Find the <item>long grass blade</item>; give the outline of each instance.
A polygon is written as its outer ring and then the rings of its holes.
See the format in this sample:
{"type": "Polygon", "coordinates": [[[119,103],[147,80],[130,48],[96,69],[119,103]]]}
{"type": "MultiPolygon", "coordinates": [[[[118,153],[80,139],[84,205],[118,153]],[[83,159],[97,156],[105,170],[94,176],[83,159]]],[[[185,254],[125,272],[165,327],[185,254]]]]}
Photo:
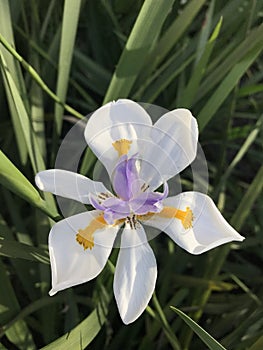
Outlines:
{"type": "Polygon", "coordinates": [[[181,317],[186,323],[199,337],[208,347],[211,350],[227,350],[218,342],[208,333],[201,327],[188,316],[184,313],[178,309],[172,306],[171,305],[171,309],[181,317]]]}
{"type": "Polygon", "coordinates": [[[62,102],[52,90],[47,86],[43,80],[32,66],[22,58],[22,56],[18,54],[4,37],[0,34],[0,41],[1,43],[14,57],[16,59],[20,62],[23,67],[46,93],[57,103],[61,105],[66,110],[74,116],[80,119],[82,119],[84,116],[68,105],[62,102]]]}
{"type": "MultiPolygon", "coordinates": [[[[64,4],[64,8],[62,26],[62,30],[60,43],[60,47],[59,64],[56,93],[57,96],[62,103],[65,103],[66,95],[68,87],[70,70],[72,60],[76,34],[77,30],[79,16],[81,4],[81,0],[77,0],[73,2],[70,0],[65,0],[64,4]]],[[[61,131],[62,123],[62,118],[64,110],[63,106],[60,104],[55,104],[55,126],[54,130],[55,134],[54,136],[55,138],[59,136],[61,131]]]]}
{"type": "Polygon", "coordinates": [[[44,212],[51,217],[55,218],[59,216],[59,214],[48,207],[45,202],[40,196],[38,192],[26,178],[15,166],[4,154],[1,150],[0,153],[0,182],[3,186],[7,188],[34,206],[40,209],[44,212]]]}
{"type": "MultiPolygon", "coordinates": [[[[19,117],[11,95],[10,94],[6,86],[6,93],[10,110],[13,125],[19,154],[22,164],[25,164],[27,160],[28,154],[24,137],[19,120],[19,117]]],[[[0,1],[0,32],[13,47],[15,47],[12,25],[12,22],[8,0],[0,1]]],[[[14,78],[19,91],[21,96],[22,95],[25,101],[27,96],[24,82],[21,70],[19,65],[13,57],[9,55],[7,51],[1,49],[2,54],[7,62],[10,72],[14,78]]],[[[28,109],[28,104],[26,100],[25,102],[28,109]]]]}
{"type": "Polygon", "coordinates": [[[161,30],[163,24],[170,10],[174,0],[159,1],[145,0],[121,56],[105,97],[104,99],[104,103],[109,101],[128,96],[135,81],[142,68],[144,62],[147,56],[149,51],[153,46],[161,30]]]}
{"type": "Polygon", "coordinates": [[[104,323],[107,310],[107,304],[104,300],[103,302],[98,303],[97,307],[88,317],[72,330],[68,333],[41,349],[43,350],[66,349],[76,349],[78,348],[83,349],[87,347],[98,333],[104,323]]]}
{"type": "Polygon", "coordinates": [[[246,55],[241,61],[234,66],[219,86],[198,114],[198,119],[200,131],[204,129],[204,128],[211,119],[234,88],[243,75],[256,59],[259,55],[262,50],[262,46],[257,47],[246,55]]]}

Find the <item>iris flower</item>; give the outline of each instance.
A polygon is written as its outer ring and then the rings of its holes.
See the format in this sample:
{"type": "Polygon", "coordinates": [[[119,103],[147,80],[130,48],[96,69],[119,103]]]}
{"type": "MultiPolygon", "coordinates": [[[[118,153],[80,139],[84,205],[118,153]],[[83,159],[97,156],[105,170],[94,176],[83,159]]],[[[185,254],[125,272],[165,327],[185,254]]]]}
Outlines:
{"type": "Polygon", "coordinates": [[[53,169],[40,172],[36,176],[36,183],[39,189],[86,204],[91,204],[94,209],[67,218],[55,224],[49,233],[49,247],[52,275],[52,288],[49,295],[55,295],[58,291],[92,280],[102,271],[112,250],[118,232],[121,228],[121,243],[115,271],[113,289],[120,315],[125,325],[135,321],[145,309],[154,291],[157,277],[157,266],[154,254],[148,242],[146,233],[149,226],[164,232],[177,244],[191,254],[200,254],[220,245],[232,241],[241,241],[245,239],[227,223],[213,202],[207,195],[197,192],[185,192],[169,198],[167,181],[188,166],[196,158],[198,135],[198,129],[196,120],[188,109],[176,109],[165,114],[153,125],[150,117],[140,105],[130,100],[122,99],[107,104],[94,112],[88,121],[84,134],[87,144],[106,168],[112,182],[112,190],[107,189],[102,182],[95,181],[76,173],[59,169],[53,169]]]}

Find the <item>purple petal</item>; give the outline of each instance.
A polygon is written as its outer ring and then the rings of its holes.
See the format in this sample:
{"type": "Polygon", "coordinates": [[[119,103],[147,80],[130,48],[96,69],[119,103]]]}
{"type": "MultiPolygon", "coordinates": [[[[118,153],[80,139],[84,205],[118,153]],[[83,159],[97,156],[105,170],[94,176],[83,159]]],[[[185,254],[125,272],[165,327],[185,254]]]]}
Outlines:
{"type": "Polygon", "coordinates": [[[112,224],[114,223],[114,221],[122,218],[126,218],[130,213],[130,208],[128,202],[122,200],[116,197],[111,197],[113,198],[106,199],[103,204],[105,208],[104,214],[104,218],[107,223],[112,224]]]}
{"type": "Polygon", "coordinates": [[[89,198],[90,204],[96,209],[104,211],[105,209],[104,205],[100,204],[94,197],[91,193],[89,196],[89,198]]]}
{"type": "Polygon", "coordinates": [[[129,199],[133,198],[141,189],[141,182],[139,178],[138,169],[137,171],[136,163],[137,159],[134,157],[137,155],[133,155],[129,160],[128,159],[126,172],[127,174],[128,182],[130,197],[129,199]]]}
{"type": "Polygon", "coordinates": [[[119,160],[116,167],[114,176],[113,181],[113,186],[116,193],[116,194],[124,200],[128,200],[129,199],[128,186],[128,180],[126,171],[127,163],[127,155],[123,155],[119,160]]]}
{"type": "Polygon", "coordinates": [[[116,193],[119,197],[126,201],[130,200],[138,191],[140,187],[140,183],[138,173],[136,166],[136,159],[134,156],[128,159],[126,154],[120,158],[115,170],[113,181],[113,186],[116,193]]]}
{"type": "Polygon", "coordinates": [[[163,206],[161,202],[163,199],[167,197],[168,193],[168,187],[167,183],[164,183],[164,191],[163,193],[155,192],[144,192],[129,202],[131,208],[134,213],[139,215],[143,215],[148,213],[149,212],[159,212],[162,210],[163,206]]]}

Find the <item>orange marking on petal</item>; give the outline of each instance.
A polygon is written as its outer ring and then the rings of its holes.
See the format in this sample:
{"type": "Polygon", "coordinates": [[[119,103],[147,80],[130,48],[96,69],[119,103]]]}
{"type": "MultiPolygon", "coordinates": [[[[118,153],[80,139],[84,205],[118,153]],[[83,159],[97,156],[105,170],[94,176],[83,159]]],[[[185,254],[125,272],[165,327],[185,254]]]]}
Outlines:
{"type": "Polygon", "coordinates": [[[158,215],[162,217],[169,218],[176,218],[180,220],[181,220],[182,224],[185,229],[188,229],[192,227],[194,218],[192,210],[187,206],[185,211],[172,207],[165,206],[161,212],[156,215],[158,215]]]}
{"type": "Polygon", "coordinates": [[[127,154],[130,148],[132,141],[125,139],[121,139],[119,140],[118,140],[113,143],[112,144],[115,149],[118,153],[119,157],[121,157],[123,155],[127,154]]]}
{"type": "Polygon", "coordinates": [[[105,227],[107,225],[108,225],[104,219],[103,215],[99,215],[99,216],[93,219],[87,227],[83,229],[79,229],[77,234],[76,235],[76,241],[85,248],[84,249],[84,250],[89,249],[91,250],[94,246],[94,237],[93,235],[95,231],[105,227]]]}

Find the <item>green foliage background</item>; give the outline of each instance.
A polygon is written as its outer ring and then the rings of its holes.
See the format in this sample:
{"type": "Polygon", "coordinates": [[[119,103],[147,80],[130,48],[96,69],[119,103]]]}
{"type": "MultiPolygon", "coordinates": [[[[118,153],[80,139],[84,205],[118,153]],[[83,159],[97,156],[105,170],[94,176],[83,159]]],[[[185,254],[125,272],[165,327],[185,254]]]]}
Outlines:
{"type": "MultiPolygon", "coordinates": [[[[263,61],[261,56],[263,45],[263,2],[259,0],[190,0],[186,1],[166,0],[38,0],[0,0],[0,147],[0,192],[1,198],[0,225],[0,349],[117,349],[121,348],[130,349],[214,349],[259,350],[263,348],[262,263],[263,223],[261,194],[263,181],[262,153],[263,61]],[[117,251],[113,251],[110,261],[100,276],[95,281],[61,292],[52,298],[47,295],[50,285],[50,269],[47,248],[47,238],[51,225],[61,217],[52,195],[39,193],[34,184],[34,175],[40,170],[53,167],[58,147],[65,134],[75,122],[106,102],[121,97],[155,104],[171,109],[178,107],[188,107],[198,119],[200,131],[200,142],[205,152],[209,167],[210,183],[209,193],[225,216],[247,239],[241,244],[226,245],[201,256],[190,256],[162,234],[151,243],[157,258],[159,274],[155,293],[145,313],[132,325],[124,326],[120,320],[112,292],[112,283],[117,251]]],[[[80,170],[91,175],[95,158],[88,150],[80,170]]],[[[191,189],[191,182],[186,176],[183,184],[185,189],[191,189]]]]}

